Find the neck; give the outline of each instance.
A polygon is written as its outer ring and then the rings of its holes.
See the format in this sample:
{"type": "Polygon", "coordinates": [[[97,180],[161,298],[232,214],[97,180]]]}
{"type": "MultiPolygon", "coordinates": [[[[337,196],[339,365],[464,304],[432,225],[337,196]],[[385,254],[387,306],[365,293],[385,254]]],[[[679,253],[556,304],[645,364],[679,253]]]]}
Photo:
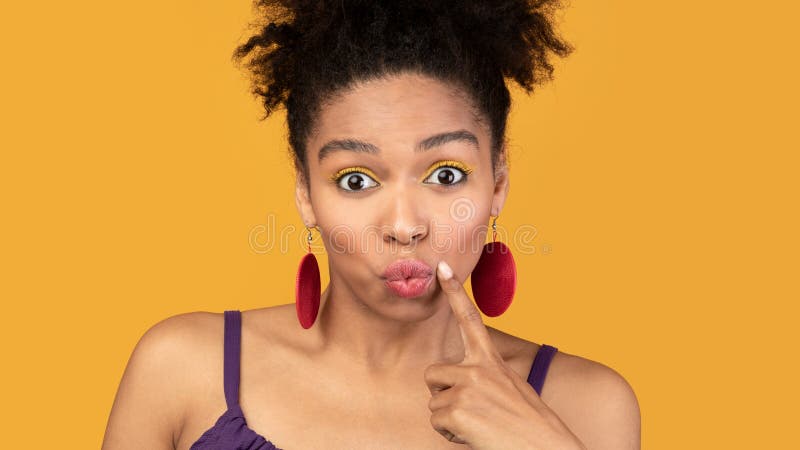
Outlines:
{"type": "MultiPolygon", "coordinates": [[[[457,321],[441,289],[437,289],[431,302],[431,311],[426,313],[422,307],[400,311],[401,306],[394,305],[395,311],[379,311],[358,298],[354,290],[347,289],[333,279],[321,295],[320,309],[317,319],[320,338],[326,351],[336,356],[342,356],[372,372],[393,372],[419,369],[436,362],[452,362],[462,360],[464,353],[463,341],[457,321]],[[412,309],[419,317],[409,316],[412,309]],[[393,312],[395,316],[386,315],[393,312]]],[[[400,299],[399,301],[415,302],[420,299],[400,299]]]]}

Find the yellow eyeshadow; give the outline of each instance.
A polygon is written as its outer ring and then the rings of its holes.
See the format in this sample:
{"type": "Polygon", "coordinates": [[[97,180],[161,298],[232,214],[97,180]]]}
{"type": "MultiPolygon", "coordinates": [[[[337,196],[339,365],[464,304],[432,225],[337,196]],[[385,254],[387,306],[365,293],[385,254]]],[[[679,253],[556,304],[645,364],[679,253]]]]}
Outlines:
{"type": "Polygon", "coordinates": [[[349,167],[338,171],[329,177],[329,181],[336,182],[340,178],[345,175],[349,173],[356,172],[360,172],[365,174],[377,181],[379,180],[376,174],[366,167],[357,166],[355,167],[349,167]]]}
{"type": "Polygon", "coordinates": [[[473,169],[465,164],[458,161],[452,160],[443,160],[435,163],[427,170],[425,174],[422,178],[423,180],[427,178],[437,169],[441,167],[446,166],[454,167],[462,171],[466,174],[469,174],[473,172],[473,169]]]}
{"type": "MultiPolygon", "coordinates": [[[[459,161],[453,160],[442,160],[435,163],[429,168],[427,170],[422,178],[423,180],[427,178],[436,170],[441,167],[453,167],[458,169],[467,174],[473,173],[473,169],[469,166],[459,161]]],[[[362,166],[355,166],[342,169],[338,171],[329,177],[329,180],[335,183],[342,177],[350,173],[357,172],[364,173],[376,181],[380,181],[374,172],[367,168],[362,166]]]]}

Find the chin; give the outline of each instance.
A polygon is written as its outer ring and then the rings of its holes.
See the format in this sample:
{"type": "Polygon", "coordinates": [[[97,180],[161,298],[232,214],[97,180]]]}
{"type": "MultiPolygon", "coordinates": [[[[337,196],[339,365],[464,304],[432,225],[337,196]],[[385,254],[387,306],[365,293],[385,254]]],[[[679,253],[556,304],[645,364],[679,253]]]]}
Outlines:
{"type": "Polygon", "coordinates": [[[412,323],[427,319],[434,315],[438,311],[436,300],[438,296],[435,290],[431,289],[421,295],[411,298],[407,298],[391,294],[386,294],[376,307],[380,311],[377,313],[397,321],[412,323]]]}

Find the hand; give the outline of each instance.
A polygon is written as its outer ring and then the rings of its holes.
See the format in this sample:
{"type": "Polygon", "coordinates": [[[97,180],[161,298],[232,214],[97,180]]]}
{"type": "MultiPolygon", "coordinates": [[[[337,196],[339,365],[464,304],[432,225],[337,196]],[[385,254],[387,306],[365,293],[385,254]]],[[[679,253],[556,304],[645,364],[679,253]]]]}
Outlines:
{"type": "Polygon", "coordinates": [[[533,450],[584,449],[583,445],[550,408],[545,405],[530,384],[508,366],[493,343],[481,318],[481,314],[447,264],[442,260],[437,267],[437,276],[458,322],[465,348],[465,358],[458,364],[434,364],[426,368],[424,377],[432,396],[428,406],[432,413],[430,421],[434,429],[450,441],[467,445],[474,450],[529,449],[533,450]]]}

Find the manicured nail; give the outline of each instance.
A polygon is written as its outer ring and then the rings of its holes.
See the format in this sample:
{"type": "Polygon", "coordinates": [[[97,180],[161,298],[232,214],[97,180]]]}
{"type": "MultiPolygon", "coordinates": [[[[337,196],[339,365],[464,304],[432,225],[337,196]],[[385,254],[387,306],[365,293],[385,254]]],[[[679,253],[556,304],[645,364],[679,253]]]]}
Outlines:
{"type": "Polygon", "coordinates": [[[439,262],[438,267],[439,270],[444,279],[449,279],[453,276],[453,272],[449,265],[443,260],[439,262]]]}

